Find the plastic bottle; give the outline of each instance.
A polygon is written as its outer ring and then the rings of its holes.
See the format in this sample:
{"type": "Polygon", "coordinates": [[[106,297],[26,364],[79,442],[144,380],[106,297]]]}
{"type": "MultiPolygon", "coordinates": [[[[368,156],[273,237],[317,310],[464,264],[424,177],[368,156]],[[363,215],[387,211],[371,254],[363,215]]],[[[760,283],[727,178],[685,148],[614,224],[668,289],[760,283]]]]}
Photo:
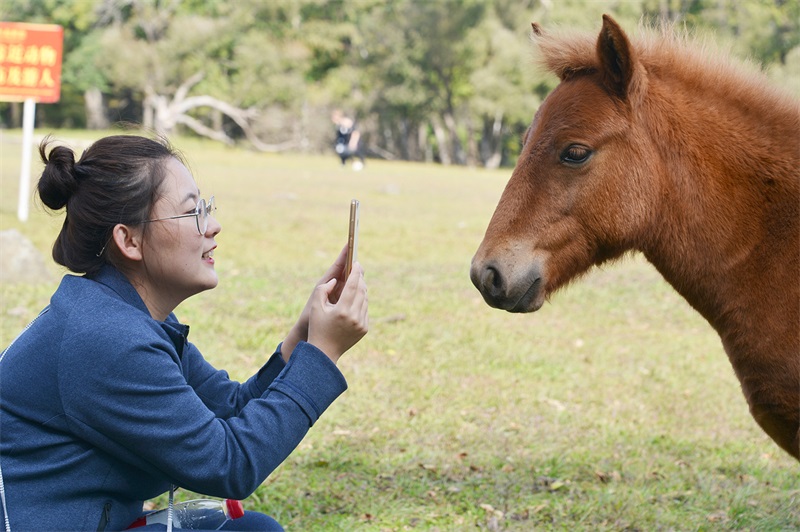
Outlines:
{"type": "MultiPolygon", "coordinates": [[[[199,499],[173,504],[173,529],[193,529],[218,530],[227,520],[241,518],[245,514],[241,501],[228,499],[222,500],[199,499]]],[[[144,515],[138,519],[127,528],[130,529],[158,523],[166,525],[168,509],[164,509],[144,515]]]]}

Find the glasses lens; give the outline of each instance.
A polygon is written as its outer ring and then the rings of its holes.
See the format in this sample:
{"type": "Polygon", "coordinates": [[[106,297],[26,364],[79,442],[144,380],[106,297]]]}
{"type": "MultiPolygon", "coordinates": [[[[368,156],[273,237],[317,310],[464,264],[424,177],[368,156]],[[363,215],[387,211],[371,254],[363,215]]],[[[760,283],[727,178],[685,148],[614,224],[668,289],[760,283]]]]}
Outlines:
{"type": "Polygon", "coordinates": [[[202,198],[198,203],[196,209],[196,215],[197,229],[202,236],[206,233],[208,226],[208,217],[216,210],[214,195],[209,199],[208,203],[202,198]]]}
{"type": "Polygon", "coordinates": [[[197,213],[196,221],[198,230],[201,235],[205,234],[207,227],[207,208],[205,200],[201,199],[198,203],[196,211],[197,213]]]}

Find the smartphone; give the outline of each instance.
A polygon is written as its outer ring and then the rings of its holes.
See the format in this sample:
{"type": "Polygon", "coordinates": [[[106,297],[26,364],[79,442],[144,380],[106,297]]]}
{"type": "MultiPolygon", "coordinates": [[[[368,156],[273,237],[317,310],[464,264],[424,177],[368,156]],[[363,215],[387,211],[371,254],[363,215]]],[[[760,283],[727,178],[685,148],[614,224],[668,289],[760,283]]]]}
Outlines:
{"type": "Polygon", "coordinates": [[[356,199],[352,199],[350,205],[348,241],[347,253],[344,274],[345,283],[350,274],[353,262],[357,260],[357,252],[359,225],[359,218],[360,202],[356,199]]]}

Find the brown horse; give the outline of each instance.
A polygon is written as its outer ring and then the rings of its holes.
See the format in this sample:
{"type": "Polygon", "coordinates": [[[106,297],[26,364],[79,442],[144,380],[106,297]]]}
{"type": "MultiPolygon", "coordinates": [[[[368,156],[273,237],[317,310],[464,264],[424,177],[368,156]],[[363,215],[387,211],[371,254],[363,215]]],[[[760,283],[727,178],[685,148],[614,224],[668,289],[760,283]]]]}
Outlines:
{"type": "Polygon", "coordinates": [[[600,36],[554,36],[533,25],[534,38],[543,53],[543,62],[561,81],[543,102],[524,137],[522,152],[472,263],[471,278],[489,305],[512,312],[536,312],[552,292],[593,267],[632,251],[641,251],[665,278],[718,332],[756,421],[778,445],[800,461],[800,103],[768,86],[763,77],[669,33],[648,32],[633,42],[609,16],[604,16],[600,36]]]}

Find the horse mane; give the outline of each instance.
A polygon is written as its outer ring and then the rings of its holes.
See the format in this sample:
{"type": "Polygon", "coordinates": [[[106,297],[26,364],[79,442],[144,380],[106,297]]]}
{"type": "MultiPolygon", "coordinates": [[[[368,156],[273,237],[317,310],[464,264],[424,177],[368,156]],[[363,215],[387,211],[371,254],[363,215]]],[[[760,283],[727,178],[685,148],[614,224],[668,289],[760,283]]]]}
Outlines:
{"type": "MultiPolygon", "coordinates": [[[[733,59],[729,49],[721,47],[706,37],[691,34],[689,30],[674,23],[664,23],[654,27],[640,22],[636,33],[627,35],[638,60],[648,73],[668,73],[670,77],[681,79],[703,91],[710,91],[740,100],[760,105],[767,105],[772,111],[800,115],[800,103],[785,91],[772,85],[762,69],[752,61],[733,59]]],[[[597,33],[567,31],[559,29],[543,31],[535,24],[533,39],[539,51],[538,63],[563,80],[599,71],[600,63],[597,53],[597,33]]]]}

